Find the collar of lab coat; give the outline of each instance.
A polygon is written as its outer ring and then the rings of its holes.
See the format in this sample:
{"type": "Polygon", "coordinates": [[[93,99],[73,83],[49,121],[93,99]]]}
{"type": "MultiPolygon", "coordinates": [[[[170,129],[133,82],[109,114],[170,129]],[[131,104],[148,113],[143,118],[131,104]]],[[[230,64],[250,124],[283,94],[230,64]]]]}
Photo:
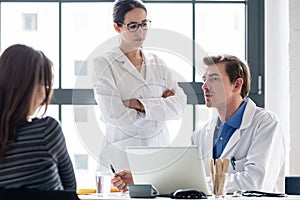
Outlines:
{"type": "MultiPolygon", "coordinates": [[[[114,58],[115,59],[121,62],[126,62],[124,61],[128,60],[126,56],[123,52],[119,47],[114,47],[113,52],[112,50],[112,55],[114,58]]],[[[154,56],[151,54],[149,54],[145,53],[143,49],[140,49],[143,55],[145,61],[150,62],[154,59],[154,56]]]]}
{"type": "MultiPolygon", "coordinates": [[[[122,66],[124,67],[132,74],[143,82],[145,81],[145,80],[139,72],[133,68],[131,63],[130,63],[128,59],[121,49],[118,47],[114,47],[111,54],[113,60],[115,60],[123,64],[122,66]]],[[[140,49],[143,55],[144,59],[145,65],[150,66],[154,62],[154,58],[153,54],[146,53],[141,49],[140,49]]],[[[146,68],[146,80],[148,76],[149,78],[148,68],[146,68]]]]}
{"type": "Polygon", "coordinates": [[[255,107],[256,109],[256,104],[249,98],[248,98],[244,101],[247,101],[247,103],[244,113],[242,121],[240,128],[241,130],[246,128],[249,127],[252,121],[256,110],[255,107]]]}
{"type": "MultiPolygon", "coordinates": [[[[247,104],[244,113],[241,125],[239,129],[237,129],[231,137],[226,146],[224,150],[221,155],[221,159],[223,157],[227,157],[227,153],[239,140],[241,136],[241,130],[242,130],[250,126],[251,123],[255,113],[256,104],[249,98],[248,98],[244,101],[247,101],[247,104]]],[[[207,148],[212,150],[213,148],[213,142],[214,130],[217,123],[218,117],[215,117],[212,122],[210,126],[208,126],[206,132],[208,137],[206,137],[207,139],[207,148]]]]}

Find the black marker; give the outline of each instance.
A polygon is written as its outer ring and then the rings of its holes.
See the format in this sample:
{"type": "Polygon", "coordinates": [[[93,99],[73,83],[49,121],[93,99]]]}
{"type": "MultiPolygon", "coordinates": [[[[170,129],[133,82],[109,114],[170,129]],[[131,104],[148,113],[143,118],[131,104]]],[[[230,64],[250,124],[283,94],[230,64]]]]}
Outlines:
{"type": "Polygon", "coordinates": [[[112,164],[110,164],[111,171],[112,171],[115,176],[117,176],[117,174],[112,164]]]}
{"type": "Polygon", "coordinates": [[[230,161],[232,166],[233,170],[235,170],[236,163],[234,162],[236,161],[235,157],[232,157],[230,161]]]}

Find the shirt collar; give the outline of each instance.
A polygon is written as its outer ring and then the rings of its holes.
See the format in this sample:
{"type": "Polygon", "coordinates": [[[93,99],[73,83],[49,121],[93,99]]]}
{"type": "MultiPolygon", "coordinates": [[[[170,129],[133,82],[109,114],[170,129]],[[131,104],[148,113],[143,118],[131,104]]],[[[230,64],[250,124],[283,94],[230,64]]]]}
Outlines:
{"type": "Polygon", "coordinates": [[[247,102],[245,99],[242,104],[238,109],[238,110],[234,112],[234,114],[224,123],[234,128],[238,129],[240,126],[242,122],[243,115],[247,104],[247,102]]]}

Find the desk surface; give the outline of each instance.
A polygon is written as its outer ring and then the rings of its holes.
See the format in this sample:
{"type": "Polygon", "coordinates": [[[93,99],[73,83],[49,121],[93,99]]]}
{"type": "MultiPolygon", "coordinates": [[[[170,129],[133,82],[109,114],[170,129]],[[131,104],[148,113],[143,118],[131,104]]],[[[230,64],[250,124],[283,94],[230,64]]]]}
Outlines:
{"type": "MultiPolygon", "coordinates": [[[[119,200],[130,199],[129,194],[127,193],[112,193],[105,197],[103,195],[99,194],[94,194],[78,195],[81,200],[119,200]]],[[[227,196],[223,199],[219,199],[222,200],[272,200],[276,199],[281,200],[300,200],[300,195],[290,195],[287,197],[280,197],[282,198],[274,197],[237,197],[227,196]]],[[[158,200],[162,199],[166,200],[171,198],[158,197],[156,198],[154,198],[154,200],[158,200]]],[[[134,200],[146,200],[145,198],[143,199],[134,198],[134,200]]],[[[213,197],[208,197],[208,200],[212,200],[215,198],[213,197]]]]}

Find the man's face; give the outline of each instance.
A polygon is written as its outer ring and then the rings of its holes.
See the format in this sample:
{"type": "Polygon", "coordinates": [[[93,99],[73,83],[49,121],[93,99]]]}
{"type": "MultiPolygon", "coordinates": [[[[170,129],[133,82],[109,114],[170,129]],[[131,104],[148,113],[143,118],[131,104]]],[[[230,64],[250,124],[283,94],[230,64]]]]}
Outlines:
{"type": "Polygon", "coordinates": [[[225,70],[225,63],[220,63],[216,65],[209,65],[206,70],[206,72],[203,77],[203,84],[202,89],[203,89],[207,107],[226,108],[227,105],[231,102],[234,97],[234,84],[231,83],[227,74],[225,70]]]}

